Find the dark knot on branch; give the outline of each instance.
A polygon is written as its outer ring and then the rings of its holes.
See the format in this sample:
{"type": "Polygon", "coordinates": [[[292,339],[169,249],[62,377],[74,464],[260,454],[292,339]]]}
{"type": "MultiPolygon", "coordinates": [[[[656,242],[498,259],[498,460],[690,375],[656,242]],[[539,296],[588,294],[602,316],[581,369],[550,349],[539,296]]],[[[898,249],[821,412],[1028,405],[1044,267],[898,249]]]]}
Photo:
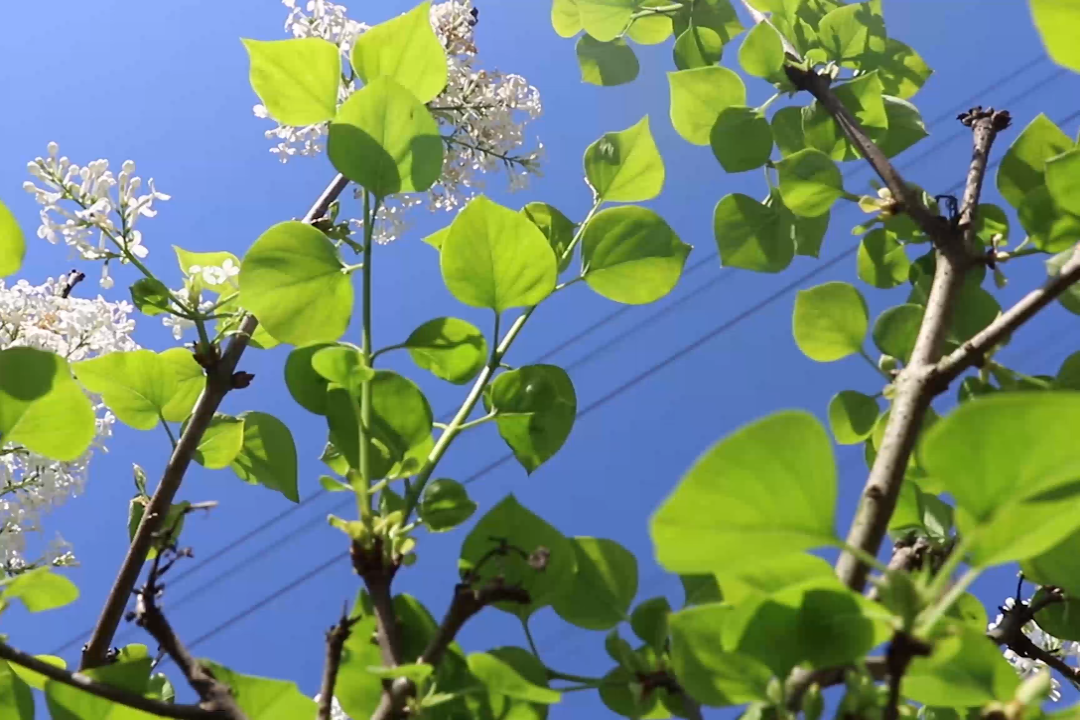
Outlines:
{"type": "Polygon", "coordinates": [[[979,120],[990,120],[991,128],[994,132],[1000,132],[1008,128],[1011,124],[1011,117],[1009,112],[1005,110],[996,110],[992,107],[984,109],[982,106],[977,106],[959,114],[957,117],[964,126],[971,127],[979,120]]]}

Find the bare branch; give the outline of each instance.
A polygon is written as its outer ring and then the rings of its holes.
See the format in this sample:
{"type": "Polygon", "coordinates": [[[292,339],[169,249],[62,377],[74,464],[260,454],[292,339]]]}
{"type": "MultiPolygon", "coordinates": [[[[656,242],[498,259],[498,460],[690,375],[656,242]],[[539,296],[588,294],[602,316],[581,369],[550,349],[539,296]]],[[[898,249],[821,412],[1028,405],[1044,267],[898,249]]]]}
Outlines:
{"type": "Polygon", "coordinates": [[[384,557],[381,541],[377,539],[372,548],[365,548],[358,542],[352,542],[350,553],[355,571],[364,581],[370,595],[376,619],[376,634],[381,653],[383,664],[387,667],[395,667],[402,662],[400,638],[392,603],[391,584],[399,566],[384,557]]]}
{"type": "MultiPolygon", "coordinates": [[[[861,501],[846,542],[870,555],[876,555],[895,507],[903,477],[921,425],[931,401],[939,390],[934,376],[956,296],[972,263],[962,246],[962,238],[945,222],[946,232],[939,228],[933,236],[938,249],[935,272],[923,319],[910,360],[895,381],[896,393],[883,439],[866,484],[861,501]]],[[[975,145],[963,210],[969,225],[973,224],[988,153],[998,130],[1008,126],[1008,113],[978,111],[970,115],[975,145]]],[[[837,573],[843,583],[860,592],[865,585],[868,567],[852,553],[843,552],[837,564],[837,573]]],[[[910,214],[912,207],[904,207],[910,214]]]]}
{"type": "Polygon", "coordinates": [[[326,643],[326,658],[320,692],[317,720],[331,720],[334,692],[344,644],[348,639],[357,620],[356,618],[349,618],[347,611],[344,611],[340,620],[327,634],[326,643]]]}
{"type": "Polygon", "coordinates": [[[100,683],[81,673],[69,671],[41,660],[33,656],[0,642],[0,659],[16,664],[38,673],[52,680],[80,690],[92,695],[161,717],[179,720],[228,720],[229,716],[193,705],[171,704],[138,695],[114,686],[100,683]]]}
{"type": "MultiPolygon", "coordinates": [[[[187,426],[171,456],[157,488],[141,520],[88,643],[82,652],[81,669],[103,665],[108,650],[153,543],[153,539],[168,511],[203,435],[226,394],[233,386],[233,373],[259,321],[253,316],[247,315],[221,357],[208,369],[206,387],[195,406],[187,426]]],[[[347,186],[348,180],[339,174],[327,187],[305,216],[304,221],[310,223],[322,217],[329,206],[347,186]]]]}
{"type": "MultiPolygon", "coordinates": [[[[797,713],[801,708],[804,694],[812,685],[817,684],[821,689],[843,683],[846,672],[851,668],[848,666],[810,670],[800,668],[795,670],[786,681],[786,695],[788,709],[797,713]]],[[[886,679],[889,673],[886,657],[870,657],[863,660],[863,665],[872,678],[879,681],[886,679]]]]}

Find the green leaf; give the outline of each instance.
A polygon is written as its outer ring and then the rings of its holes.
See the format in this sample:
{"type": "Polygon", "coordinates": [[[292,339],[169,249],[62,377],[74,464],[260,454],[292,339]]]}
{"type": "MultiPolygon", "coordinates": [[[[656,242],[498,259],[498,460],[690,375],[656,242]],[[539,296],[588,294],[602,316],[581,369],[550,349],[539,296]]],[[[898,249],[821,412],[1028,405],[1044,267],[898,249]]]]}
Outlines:
{"type": "Polygon", "coordinates": [[[88,449],[96,433],[95,414],[90,401],[72,377],[68,362],[56,354],[28,347],[14,347],[0,351],[0,440],[3,444],[17,443],[40,455],[62,461],[75,461],[88,449]]]}
{"type": "Polygon", "coordinates": [[[831,159],[819,150],[807,148],[784,158],[776,163],[779,181],[779,189],[785,204],[795,215],[806,217],[815,217],[824,214],[843,193],[842,178],[839,170],[831,159]]]}
{"type": "Polygon", "coordinates": [[[532,703],[547,704],[558,703],[561,699],[561,693],[533,681],[530,677],[542,676],[544,672],[543,666],[530,654],[522,648],[504,647],[489,652],[470,654],[467,659],[470,672],[492,692],[511,698],[532,703]],[[536,670],[527,674],[519,669],[520,665],[534,666],[536,670]]]}
{"type": "Polygon", "coordinates": [[[781,73],[784,63],[784,52],[782,40],[779,33],[771,23],[757,23],[750,31],[744,40],[739,52],[739,63],[748,75],[767,79],[772,78],[781,73]]]}
{"type": "Polygon", "coordinates": [[[417,385],[409,379],[391,371],[377,370],[371,382],[372,402],[372,424],[371,431],[374,437],[386,447],[395,461],[403,458],[409,450],[430,440],[432,427],[432,413],[429,403],[417,385]]]}
{"type": "Polygon", "coordinates": [[[640,0],[575,0],[579,14],[581,26],[589,35],[601,42],[609,42],[619,36],[630,23],[632,15],[640,3],[640,0]]]}
{"type": "Polygon", "coordinates": [[[961,534],[973,541],[972,563],[984,566],[1037,556],[1055,546],[1080,526],[1075,479],[1080,476],[1080,451],[1071,439],[1071,429],[1080,419],[1080,393],[1061,391],[1050,393],[997,393],[962,405],[930,429],[921,445],[920,466],[956,500],[961,534]]]}
{"type": "Polygon", "coordinates": [[[1080,73],[1080,50],[1076,46],[1071,30],[1080,22],[1080,6],[1073,0],[1031,0],[1030,7],[1034,22],[1049,55],[1057,63],[1080,73]]]}
{"type": "Polygon", "coordinates": [[[1080,390],[1080,352],[1075,352],[1067,357],[1062,363],[1056,376],[1056,387],[1060,389],[1076,390],[1080,390]]]}
{"type": "Polygon", "coordinates": [[[167,311],[171,304],[171,293],[165,284],[155,278],[142,278],[134,283],[129,290],[134,306],[148,316],[155,316],[167,311]]]}
{"type": "Polygon", "coordinates": [[[410,92],[422,103],[430,102],[443,90],[447,82],[447,58],[443,45],[435,34],[430,21],[431,5],[428,0],[405,13],[369,29],[357,37],[351,53],[351,62],[359,78],[369,85],[378,77],[388,77],[410,92]]]}
{"type": "Polygon", "coordinates": [[[101,394],[107,406],[123,423],[140,430],[151,430],[158,424],[165,408],[170,404],[180,388],[180,377],[176,369],[174,360],[166,360],[161,356],[149,350],[137,350],[126,352],[114,352],[95,358],[75,363],[74,370],[80,382],[90,391],[101,394]]]}
{"type": "Polygon", "coordinates": [[[787,554],[724,572],[716,576],[716,581],[723,585],[725,592],[724,598],[729,604],[740,606],[751,600],[774,596],[783,591],[796,587],[836,587],[835,575],[830,565],[819,557],[804,553],[787,554]]]}
{"type": "Polygon", "coordinates": [[[646,720],[665,720],[672,715],[660,704],[662,696],[667,697],[667,690],[658,689],[645,692],[636,674],[624,667],[619,666],[612,669],[602,678],[598,689],[601,701],[611,712],[625,717],[646,720]]]}
{"type": "Polygon", "coordinates": [[[877,142],[879,147],[887,157],[894,157],[929,135],[928,131],[920,113],[915,105],[899,98],[884,95],[882,98],[887,119],[888,128],[884,135],[877,142]]]}
{"type": "Polygon", "coordinates": [[[216,679],[227,684],[231,688],[233,697],[249,720],[284,720],[288,718],[313,717],[316,712],[316,702],[303,694],[293,682],[240,674],[216,663],[203,660],[216,679]]]}
{"type": "MultiPolygon", "coordinates": [[[[29,686],[38,690],[43,690],[48,679],[47,677],[37,672],[16,664],[10,664],[10,667],[20,679],[29,686]]],[[[67,668],[66,662],[60,657],[49,655],[34,655],[35,658],[49,664],[63,669],[67,668]]]]}
{"type": "Polygon", "coordinates": [[[875,228],[864,237],[860,244],[857,257],[857,272],[860,279],[872,286],[884,289],[892,288],[907,282],[911,265],[904,248],[895,235],[882,228],[875,228]]]}
{"type": "MultiPolygon", "coordinates": [[[[640,45],[654,45],[662,43],[672,35],[673,31],[671,19],[662,13],[653,15],[635,18],[625,33],[627,38],[640,45]]],[[[662,7],[668,4],[667,0],[645,0],[639,4],[641,8],[662,7]]]]}
{"type": "Polygon", "coordinates": [[[496,604],[499,609],[526,618],[536,610],[551,604],[573,580],[576,567],[575,551],[570,541],[550,525],[518,503],[511,493],[480,519],[466,538],[462,547],[459,568],[464,571],[476,571],[476,582],[484,583],[499,575],[506,585],[519,585],[527,591],[532,602],[527,605],[508,602],[496,604]],[[529,555],[543,548],[549,552],[546,567],[538,571],[516,551],[508,552],[505,556],[485,563],[477,570],[477,563],[503,541],[529,555]]]}
{"type": "MultiPolygon", "coordinates": [[[[833,92],[843,105],[849,109],[873,140],[883,137],[888,126],[888,118],[882,92],[882,83],[875,71],[833,87],[833,92]]],[[[821,151],[834,160],[841,161],[857,159],[861,156],[842,133],[832,115],[816,100],[803,111],[803,128],[807,145],[821,151]]]]}
{"type": "Polygon", "coordinates": [[[220,413],[215,413],[192,456],[195,461],[209,469],[221,469],[229,466],[237,457],[240,452],[244,442],[244,420],[220,413]]]}
{"type": "Polygon", "coordinates": [[[359,400],[362,384],[374,378],[374,372],[366,363],[360,350],[352,346],[337,345],[318,349],[312,354],[310,362],[312,369],[328,383],[335,383],[348,390],[353,397],[359,400]]]}
{"type": "Polygon", "coordinates": [[[1025,196],[1018,209],[1018,214],[1021,225],[1029,235],[1033,245],[1044,252],[1055,253],[1071,249],[1080,235],[1080,218],[1059,208],[1052,197],[1050,189],[1045,185],[1040,185],[1025,196]]]}
{"type": "Polygon", "coordinates": [[[792,239],[791,215],[772,205],[760,203],[753,198],[742,194],[730,194],[719,200],[714,212],[714,232],[722,265],[761,272],[778,272],[790,265],[795,253],[795,244],[792,239]]]}
{"type": "Polygon", "coordinates": [[[46,566],[27,571],[16,576],[4,585],[0,585],[0,601],[7,603],[15,599],[20,600],[30,612],[34,613],[51,610],[66,606],[78,599],[79,591],[73,582],[66,577],[53,572],[46,566]]]}
{"type": "Polygon", "coordinates": [[[610,202],[634,202],[652,199],[659,195],[663,186],[665,174],[663,161],[650,131],[649,118],[645,117],[624,131],[607,133],[587,148],[584,157],[584,167],[587,180],[600,199],[610,202]]]}
{"type": "Polygon", "coordinates": [[[993,236],[1000,235],[999,243],[1008,242],[1010,228],[1009,217],[999,205],[981,203],[978,207],[975,225],[976,238],[985,246],[990,247],[993,236]]]}
{"type": "Polygon", "coordinates": [[[731,70],[720,66],[710,66],[668,73],[670,92],[670,117],[675,130],[687,141],[697,145],[709,145],[712,128],[722,110],[733,105],[746,106],[746,88],[738,74],[731,70]]]}
{"type": "Polygon", "coordinates": [[[882,82],[884,94],[902,99],[908,99],[916,94],[933,72],[918,53],[905,44],[893,38],[887,38],[884,52],[879,55],[875,67],[882,82]]]}
{"type": "MultiPolygon", "coordinates": [[[[1080,600],[1067,597],[1060,601],[1047,605],[1034,616],[1039,627],[1054,637],[1063,640],[1076,640],[1080,635],[1080,600]]],[[[1047,593],[1045,589],[1039,589],[1032,601],[1037,602],[1043,600],[1047,593]]]]}
{"type": "Polygon", "coordinates": [[[713,153],[726,172],[733,173],[741,172],[761,167],[768,161],[772,150],[772,130],[762,111],[753,108],[738,106],[730,106],[721,111],[711,131],[710,142],[713,153]]]}
{"type": "Polygon", "coordinates": [[[680,70],[687,70],[697,68],[713,66],[722,58],[723,42],[719,34],[709,27],[702,27],[691,23],[678,37],[673,47],[673,57],[675,66],[680,70]]]}
{"type": "Polygon", "coordinates": [[[25,256],[25,240],[21,229],[14,216],[4,204],[0,202],[0,277],[11,275],[19,270],[25,256]]]}
{"type": "Polygon", "coordinates": [[[1020,682],[1015,672],[995,645],[987,640],[982,629],[957,626],[949,636],[935,640],[930,657],[917,657],[913,659],[902,681],[901,694],[908,699],[925,704],[960,708],[985,705],[991,701],[1010,701],[1020,682]]]}
{"type": "Polygon", "coordinates": [[[777,110],[772,119],[771,124],[772,133],[776,146],[784,157],[791,155],[807,147],[802,124],[802,108],[790,106],[777,110]]]}
{"type": "Polygon", "coordinates": [[[924,308],[913,304],[904,304],[885,310],[875,321],[872,334],[875,345],[883,354],[898,358],[906,363],[910,359],[923,318],[924,308]]]}
{"type": "Polygon", "coordinates": [[[332,42],[316,37],[272,41],[242,40],[250,60],[250,83],[271,116],[282,125],[303,126],[321,123],[332,118],[336,110],[341,73],[341,62],[338,48],[332,42]]]}
{"type": "Polygon", "coordinates": [[[293,399],[305,409],[319,415],[325,415],[327,411],[327,389],[329,381],[312,368],[312,360],[315,354],[325,348],[339,347],[356,349],[349,345],[321,343],[297,348],[290,352],[285,364],[284,373],[286,385],[293,399]]]}
{"type": "Polygon", "coordinates": [[[881,0],[870,1],[840,7],[829,12],[821,19],[817,31],[818,39],[828,58],[845,67],[861,69],[864,63],[872,65],[876,63],[876,59],[885,53],[886,47],[885,27],[881,14],[881,0]]]}
{"type": "Polygon", "coordinates": [[[676,285],[692,247],[682,242],[666,222],[652,210],[635,206],[624,206],[604,210],[594,216],[585,228],[582,239],[582,274],[587,284],[600,295],[611,300],[627,304],[644,304],[654,302],[669,293],[676,285]]]}
{"type": "MultiPolygon", "coordinates": [[[[382,680],[370,672],[368,668],[381,665],[382,661],[378,645],[371,642],[372,635],[375,631],[376,621],[373,613],[361,611],[359,599],[350,616],[359,618],[344,645],[335,694],[345,712],[351,717],[362,718],[371,716],[381,699],[383,687],[382,680]]],[[[310,714],[304,717],[314,716],[310,714]]]]}
{"type": "Polygon", "coordinates": [[[813,218],[799,218],[788,213],[793,223],[796,248],[796,254],[818,258],[822,243],[829,226],[831,213],[827,213],[813,218]]]}
{"type": "MultiPolygon", "coordinates": [[[[154,716],[144,713],[130,710],[113,702],[84,692],[71,686],[50,680],[44,686],[47,706],[53,720],[143,720],[154,716]]],[[[102,684],[120,688],[136,695],[144,695],[148,692],[152,659],[145,654],[145,646],[128,646],[120,651],[118,662],[84,671],[89,678],[102,684]],[[139,648],[140,653],[131,653],[131,648],[139,648]]]]}
{"type": "Polygon", "coordinates": [[[456,481],[448,479],[439,479],[427,484],[419,505],[419,518],[431,532],[442,532],[450,530],[462,524],[474,513],[478,506],[474,501],[470,499],[464,486],[456,481]]]}
{"type": "Polygon", "coordinates": [[[297,454],[292,435],[287,426],[274,416],[259,412],[247,412],[240,416],[243,422],[243,435],[241,449],[231,462],[231,467],[240,479],[250,484],[258,484],[280,493],[293,502],[299,502],[297,483],[297,454]]]}
{"type": "Polygon", "coordinates": [[[500,434],[510,447],[518,460],[530,474],[559,450],[570,434],[577,412],[576,394],[571,380],[564,370],[554,365],[530,365],[498,375],[490,386],[485,402],[497,414],[496,423],[500,434]]]}
{"type": "Polygon", "coordinates": [[[430,664],[422,663],[420,664],[412,664],[393,667],[369,667],[367,671],[376,676],[382,678],[392,679],[400,677],[405,677],[411,680],[415,683],[419,683],[431,676],[434,671],[434,667],[430,664]]]}
{"type": "Polygon", "coordinates": [[[677,35],[685,31],[686,24],[690,22],[700,27],[707,27],[717,33],[723,43],[728,43],[745,29],[738,17],[730,0],[703,0],[691,4],[691,13],[684,13],[688,6],[684,6],[684,11],[673,16],[673,29],[677,35]]]}
{"type": "Polygon", "coordinates": [[[186,348],[170,348],[158,354],[160,358],[168,365],[172,367],[177,376],[177,387],[171,399],[167,402],[162,411],[163,418],[169,422],[181,422],[187,419],[204,388],[206,383],[206,376],[203,369],[194,358],[193,354],[186,348]]]}
{"type": "Polygon", "coordinates": [[[444,317],[431,320],[421,325],[410,334],[405,344],[414,362],[421,368],[428,370],[437,377],[458,385],[468,383],[484,366],[487,359],[487,342],[482,332],[470,323],[456,318],[444,317]]]}
{"type": "Polygon", "coordinates": [[[638,590],[638,568],[635,556],[615,541],[588,537],[575,537],[570,539],[576,556],[577,570],[572,583],[566,592],[554,600],[553,609],[562,619],[576,626],[591,630],[607,630],[626,620],[630,605],[638,590]]]}
{"type": "Polygon", "coordinates": [[[553,27],[559,36],[565,38],[572,38],[582,30],[581,17],[577,0],[552,0],[551,19],[553,27]]]}
{"type": "Polygon", "coordinates": [[[983,289],[978,283],[968,281],[962,285],[955,300],[954,313],[950,327],[950,339],[959,344],[965,342],[973,337],[994,321],[1000,313],[1001,309],[999,304],[992,294],[983,289]]]}
{"type": "Polygon", "coordinates": [[[856,288],[844,282],[831,282],[797,292],[793,317],[793,334],[797,345],[804,354],[818,362],[832,362],[859,352],[868,329],[868,310],[864,299],[856,288]]]}
{"type": "Polygon", "coordinates": [[[630,622],[633,632],[643,641],[658,650],[662,650],[668,637],[668,617],[672,610],[666,597],[659,596],[640,602],[631,614],[630,622]]]}
{"type": "Polygon", "coordinates": [[[302,222],[288,221],[273,225],[259,237],[244,256],[239,277],[240,303],[254,313],[272,336],[279,341],[299,346],[322,342],[332,342],[343,335],[350,320],[353,302],[353,287],[335,247],[323,232],[302,222]]]}
{"type": "Polygon", "coordinates": [[[1076,177],[1080,169],[1080,150],[1072,150],[1047,160],[1045,167],[1046,185],[1056,206],[1074,215],[1080,215],[1080,180],[1076,177]]]}
{"type": "MultiPolygon", "coordinates": [[[[186,501],[170,505],[161,524],[162,528],[167,530],[167,538],[165,532],[160,532],[156,534],[147,553],[147,559],[151,560],[156,557],[161,549],[169,545],[178,543],[182,532],[186,515],[192,503],[186,501]]],[[[129,541],[133,539],[141,522],[150,500],[148,496],[141,494],[135,496],[129,503],[128,531],[129,541]]]]}
{"type": "Polygon", "coordinates": [[[639,62],[632,48],[620,37],[607,42],[601,42],[589,35],[582,35],[576,44],[576,54],[583,82],[600,86],[616,86],[631,82],[639,75],[639,62]]]}
{"type": "Polygon", "coordinates": [[[870,436],[878,415],[879,407],[876,399],[856,391],[846,390],[835,394],[829,403],[828,412],[829,424],[837,443],[844,445],[858,444],[870,436]]]}
{"type": "MultiPolygon", "coordinates": [[[[1068,287],[1058,298],[1058,301],[1065,309],[1074,314],[1080,315],[1080,285],[1074,284],[1068,287]]],[[[1073,250],[1067,250],[1052,257],[1045,262],[1048,275],[1052,278],[1058,276],[1066,262],[1073,256],[1073,250]]]]}
{"type": "Polygon", "coordinates": [[[538,202],[532,202],[522,208],[521,213],[540,229],[547,239],[558,260],[558,273],[562,273],[568,268],[571,261],[571,255],[567,252],[574,237],[576,225],[556,208],[546,203],[538,202]]]}
{"type": "Polygon", "coordinates": [[[704,573],[753,564],[766,558],[795,553],[834,542],[836,475],[830,440],[825,430],[813,416],[796,410],[777,413],[744,427],[714,445],[694,465],[651,519],[651,533],[660,565],[676,573],[704,573]],[[725,547],[738,542],[739,553],[716,553],[714,548],[725,547]],[[784,452],[776,453],[775,438],[784,438],[784,452]]]}
{"type": "Polygon", "coordinates": [[[330,160],[339,172],[380,198],[403,192],[422,192],[431,187],[441,174],[445,150],[436,120],[422,103],[408,90],[389,77],[379,76],[353,94],[342,104],[329,128],[327,150],[330,160]]]}
{"type": "Polygon", "coordinates": [[[1047,550],[1021,563],[1021,568],[1027,578],[1038,584],[1059,587],[1069,596],[1074,597],[1080,594],[1080,532],[1074,532],[1047,550]]]}
{"type": "Polygon", "coordinates": [[[543,233],[527,218],[480,195],[470,201],[454,220],[440,255],[443,280],[452,294],[461,302],[469,306],[490,308],[500,313],[510,308],[537,305],[554,290],[557,269],[555,254],[543,233]]]}
{"type": "Polygon", "coordinates": [[[1045,163],[1051,158],[1074,148],[1072,140],[1045,115],[1040,114],[1020,133],[1003,157],[997,175],[997,188],[1005,199],[1015,208],[1019,208],[1026,195],[1045,183],[1045,163]]]}
{"type": "Polygon", "coordinates": [[[696,700],[706,705],[723,707],[766,699],[768,686],[773,674],[766,666],[752,658],[726,651],[721,641],[722,628],[730,607],[718,604],[710,604],[682,610],[669,616],[671,632],[671,661],[675,674],[685,691],[696,700]]]}

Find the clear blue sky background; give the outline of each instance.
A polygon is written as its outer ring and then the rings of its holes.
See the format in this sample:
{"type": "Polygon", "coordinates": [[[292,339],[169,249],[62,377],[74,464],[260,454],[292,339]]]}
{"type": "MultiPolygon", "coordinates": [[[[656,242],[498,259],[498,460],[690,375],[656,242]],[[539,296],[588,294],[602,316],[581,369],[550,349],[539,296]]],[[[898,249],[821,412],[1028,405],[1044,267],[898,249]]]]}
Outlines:
{"type": "MultiPolygon", "coordinates": [[[[78,163],[108,157],[116,168],[129,157],[173,199],[142,226],[151,266],[175,286],[180,277],[170,245],[242,253],[264,228],[303,213],[333,173],[325,157],[278,164],[261,133],[269,126],[252,116],[246,57],[238,38],[280,39],[286,10],[275,0],[75,3],[44,1],[8,7],[5,21],[14,29],[0,49],[6,112],[0,113],[0,193],[32,236],[38,210],[21,188],[26,164],[53,140],[78,163]]],[[[549,148],[544,177],[523,193],[508,195],[502,177],[490,177],[490,196],[513,207],[541,199],[580,219],[590,202],[580,166],[583,149],[605,131],[624,129],[648,113],[668,170],[664,193],[652,205],[694,249],[680,287],[656,305],[634,309],[551,358],[564,366],[600,350],[571,373],[583,408],[855,244],[850,229],[862,216],[853,205],[838,205],[819,260],[799,258],[778,277],[720,269],[711,230],[712,206],[729,191],[763,195],[762,174],[725,175],[707,149],[688,145],[670,128],[665,73],[672,68],[669,45],[641,49],[642,73],[632,85],[608,89],[581,84],[571,42],[558,38],[549,26],[549,2],[480,1],[479,44],[483,65],[521,74],[542,91],[546,113],[529,128],[549,148]],[[655,323],[630,331],[655,311],[678,302],[678,307],[655,323]]],[[[509,462],[469,485],[483,511],[510,492],[565,533],[614,538],[640,558],[640,599],[664,593],[678,606],[682,590],[653,563],[646,519],[702,450],[741,424],[782,408],[803,407],[823,416],[830,395],[843,388],[878,392],[881,380],[857,358],[820,366],[800,355],[790,335],[791,291],[600,407],[578,423],[565,448],[531,477],[509,462]]],[[[929,145],[959,132],[955,107],[977,91],[979,104],[1008,107],[1016,120],[995,155],[1041,110],[1057,121],[1080,108],[1077,76],[1062,74],[1014,101],[1056,69],[1045,59],[1007,82],[1003,78],[1043,53],[1023,2],[886,0],[888,33],[914,46],[937,72],[915,100],[932,126],[932,137],[899,158],[909,178],[938,193],[964,178],[969,150],[968,133],[908,166],[929,145]]],[[[184,539],[201,559],[232,546],[229,553],[170,587],[164,605],[182,636],[192,641],[346,548],[341,534],[325,525],[326,514],[349,499],[323,493],[249,542],[235,544],[239,536],[290,507],[280,495],[244,485],[231,474],[194,466],[180,493],[187,500],[219,500],[216,512],[189,520],[184,539]],[[278,543],[271,553],[250,559],[270,542],[278,543]]],[[[169,453],[165,434],[118,428],[108,456],[96,458],[87,493],[45,520],[73,543],[83,566],[71,572],[83,596],[70,608],[33,619],[11,612],[3,626],[18,646],[45,653],[91,627],[125,550],[132,461],[157,478],[169,453]]],[[[347,562],[340,561],[194,648],[242,672],[295,679],[307,694],[315,693],[323,659],[323,633],[359,588],[347,562]]],[[[430,317],[453,314],[488,327],[488,317],[457,304],[443,288],[434,251],[417,240],[450,218],[418,214],[414,233],[377,253],[375,344],[392,344],[430,317]]],[[[248,352],[240,367],[257,375],[253,388],[228,396],[226,412],[268,411],[290,423],[301,454],[301,497],[316,495],[325,425],[292,403],[281,378],[286,349],[248,352]]],[[[618,308],[579,285],[545,304],[512,352],[510,362],[524,365],[618,308]]],[[[609,667],[601,634],[572,629],[546,609],[534,617],[533,630],[545,662],[568,673],[603,674],[609,667]]],[[[399,574],[396,589],[414,594],[440,617],[450,596],[462,531],[420,539],[419,564],[399,574]]],[[[1076,319],[1055,306],[1026,328],[1004,355],[1027,372],[1053,374],[1067,351],[1076,319]]],[[[507,451],[492,427],[483,427],[456,444],[438,474],[463,480],[507,451]]],[[[492,610],[468,626],[460,638],[468,650],[525,642],[516,620],[492,610]]],[[[35,283],[72,267],[66,252],[33,238],[23,276],[35,283]]],[[[843,530],[865,477],[860,448],[839,450],[843,530]]],[[[457,406],[463,390],[432,381],[398,357],[387,362],[420,380],[438,416],[457,406]]],[[[998,296],[1007,305],[1043,278],[1040,259],[1008,267],[1010,286],[998,296]]],[[[1013,570],[1008,568],[985,575],[976,589],[992,608],[1013,592],[1013,570]]],[[[604,712],[592,694],[575,693],[553,709],[556,717],[587,718],[604,712]]],[[[352,2],[352,16],[373,24],[409,7],[398,0],[376,4],[352,2]]],[[[173,344],[157,319],[141,318],[136,339],[158,351],[173,344]]],[[[863,286],[874,313],[904,300],[906,290],[879,291],[863,286]]],[[[856,282],[852,255],[803,285],[838,279],[856,282]]],[[[865,191],[869,172],[859,169],[846,181],[849,191],[865,191]]],[[[764,102],[772,88],[753,80],[749,102],[764,102]]],[[[138,628],[124,627],[121,641],[147,641],[138,628]]],[[[96,267],[78,293],[96,295],[96,267]]],[[[107,297],[126,297],[127,271],[107,297]]],[[[723,64],[736,65],[732,47],[723,64]]],[[[77,646],[63,652],[75,662],[77,646]]]]}

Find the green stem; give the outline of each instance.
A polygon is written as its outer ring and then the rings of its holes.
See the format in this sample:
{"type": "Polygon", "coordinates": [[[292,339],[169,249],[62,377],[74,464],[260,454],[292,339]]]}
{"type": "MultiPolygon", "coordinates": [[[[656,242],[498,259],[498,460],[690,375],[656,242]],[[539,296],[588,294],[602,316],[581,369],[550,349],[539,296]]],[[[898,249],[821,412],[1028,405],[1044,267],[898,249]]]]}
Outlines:
{"type": "Polygon", "coordinates": [[[554,287],[553,293],[564,289],[580,281],[584,280],[584,275],[580,275],[569,280],[559,284],[554,287]]]}
{"type": "Polygon", "coordinates": [[[530,649],[532,653],[537,660],[540,660],[540,655],[536,644],[528,624],[528,619],[524,617],[520,617],[521,624],[530,649]]]}
{"type": "Polygon", "coordinates": [[[878,365],[868,354],[864,349],[860,348],[858,352],[861,358],[863,358],[873,369],[889,382],[893,382],[894,378],[890,374],[878,366],[878,365]]]}
{"type": "Polygon", "coordinates": [[[677,2],[668,5],[642,8],[636,12],[631,16],[631,20],[657,15],[672,15],[682,10],[685,4],[677,2]]]}
{"type": "Polygon", "coordinates": [[[888,567],[877,558],[864,551],[860,548],[853,546],[839,540],[836,546],[856,556],[862,562],[872,567],[880,572],[885,573],[889,571],[888,567]]]}
{"type": "Polygon", "coordinates": [[[478,419],[464,423],[458,428],[458,432],[462,432],[464,431],[495,419],[498,413],[492,412],[478,419]]]}
{"type": "MultiPolygon", "coordinates": [[[[370,367],[373,361],[372,344],[372,258],[374,221],[378,203],[372,203],[371,192],[364,190],[364,246],[362,270],[362,341],[361,350],[364,361],[370,367]]],[[[370,379],[361,384],[361,404],[359,430],[360,436],[360,480],[363,485],[363,497],[359,496],[361,518],[367,519],[372,514],[369,489],[371,481],[371,449],[367,438],[368,430],[371,426],[372,406],[372,388],[370,379]]]]}
{"type": "MultiPolygon", "coordinates": [[[[534,305],[526,309],[514,322],[501,340],[498,339],[498,326],[496,329],[495,340],[489,360],[476,379],[469,393],[452,420],[437,440],[434,447],[416,477],[415,486],[406,500],[403,522],[407,523],[414,512],[425,487],[436,467],[479,401],[487,384],[502,364],[502,360],[530,317],[538,306],[534,305]]],[[[577,229],[573,238],[559,260],[571,256],[591,219],[599,209],[603,201],[597,200],[577,229]]]]}
{"type": "Polygon", "coordinates": [[[159,417],[161,424],[165,431],[170,441],[172,449],[175,450],[177,446],[177,441],[171,429],[161,413],[159,413],[159,417]]]}
{"type": "Polygon", "coordinates": [[[378,357],[383,354],[394,350],[403,349],[409,346],[405,343],[400,343],[398,344],[390,345],[377,350],[372,353],[370,358],[372,362],[378,357]]]}
{"type": "Polygon", "coordinates": [[[919,634],[928,635],[936,625],[961,596],[966,592],[968,588],[981,573],[979,568],[972,567],[968,569],[938,602],[926,611],[926,615],[919,624],[919,634]]]}
{"type": "Polygon", "coordinates": [[[596,686],[602,682],[602,678],[593,678],[560,672],[546,667],[547,676],[549,680],[561,680],[569,682],[575,682],[587,685],[596,686]]]}
{"type": "Polygon", "coordinates": [[[952,576],[962,561],[969,543],[964,535],[949,554],[945,562],[939,570],[929,588],[927,593],[930,598],[940,597],[944,592],[950,581],[952,576]]]}
{"type": "Polygon", "coordinates": [[[758,109],[763,114],[775,101],[781,97],[781,93],[774,93],[771,97],[764,102],[758,109]]]}

